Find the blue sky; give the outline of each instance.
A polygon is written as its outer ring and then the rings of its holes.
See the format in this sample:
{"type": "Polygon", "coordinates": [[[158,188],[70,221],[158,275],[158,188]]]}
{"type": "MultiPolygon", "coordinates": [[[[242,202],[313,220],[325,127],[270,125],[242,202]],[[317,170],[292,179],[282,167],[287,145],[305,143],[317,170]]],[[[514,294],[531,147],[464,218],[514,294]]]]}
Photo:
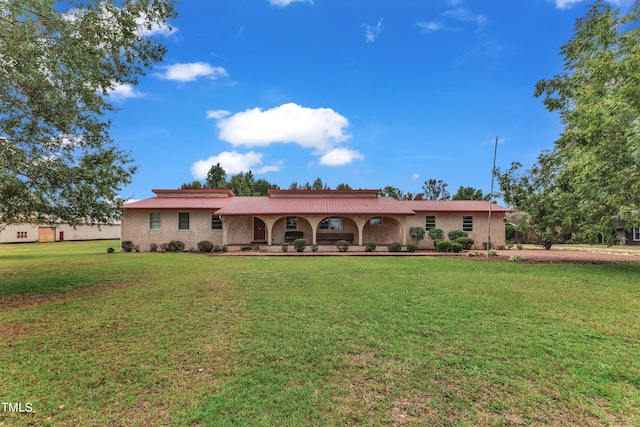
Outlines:
{"type": "Polygon", "coordinates": [[[151,189],[178,188],[182,183],[203,178],[211,165],[219,162],[230,175],[247,170],[284,188],[320,177],[332,187],[344,182],[355,188],[375,189],[390,185],[416,194],[428,178],[443,179],[452,195],[462,185],[489,191],[495,137],[499,137],[497,166],[505,168],[513,161],[532,164],[542,149],[550,149],[562,130],[556,115],[546,111],[540,99],[533,98],[535,83],[563,71],[559,48],[571,38],[575,19],[585,13],[588,2],[571,0],[185,0],[176,5],[180,18],[172,22],[173,29],[159,29],[154,36],[161,37],[169,49],[164,62],[156,65],[135,87],[117,87],[110,97],[119,110],[113,117],[112,137],[121,148],[130,152],[140,170],[120,195],[126,198],[141,199],[153,196],[151,189]]]}

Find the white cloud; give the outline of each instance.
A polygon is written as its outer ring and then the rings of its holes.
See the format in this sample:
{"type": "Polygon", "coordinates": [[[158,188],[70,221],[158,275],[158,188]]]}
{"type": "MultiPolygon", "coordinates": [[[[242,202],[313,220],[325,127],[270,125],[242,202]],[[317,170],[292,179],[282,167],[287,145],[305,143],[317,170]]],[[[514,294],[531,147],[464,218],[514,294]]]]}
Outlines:
{"type": "MultiPolygon", "coordinates": [[[[219,163],[228,175],[233,175],[242,172],[253,170],[262,165],[262,160],[263,154],[252,151],[243,154],[235,151],[223,152],[216,156],[209,157],[208,159],[198,161],[192,165],[191,172],[192,176],[196,179],[201,180],[206,178],[208,172],[213,165],[219,163]]],[[[262,166],[255,171],[258,173],[262,173],[279,170],[283,162],[279,162],[273,165],[262,166]]]]}
{"type": "Polygon", "coordinates": [[[229,111],[225,110],[208,110],[206,113],[206,118],[209,119],[221,119],[231,114],[229,111]]]}
{"type": "Polygon", "coordinates": [[[271,5],[274,6],[280,7],[282,8],[288,6],[293,3],[297,2],[308,3],[313,4],[313,0],[268,0],[271,5]]]}
{"type": "Polygon", "coordinates": [[[445,11],[442,16],[454,18],[459,21],[466,22],[474,22],[480,27],[484,26],[488,20],[484,15],[476,14],[468,9],[464,8],[455,8],[445,11]]]}
{"type": "Polygon", "coordinates": [[[178,63],[165,67],[165,73],[157,74],[160,78],[185,82],[195,80],[199,77],[207,77],[211,79],[215,79],[228,76],[228,74],[224,68],[220,67],[214,67],[207,63],[201,62],[197,62],[195,63],[178,63]]]}
{"type": "Polygon", "coordinates": [[[365,30],[365,38],[367,43],[374,42],[379,36],[383,28],[382,25],[382,19],[380,19],[376,25],[363,24],[362,26],[365,30]]]}
{"type": "Polygon", "coordinates": [[[584,0],[554,0],[558,9],[568,9],[570,8],[575,4],[580,2],[584,0]]]}
{"type": "Polygon", "coordinates": [[[326,166],[340,166],[352,163],[352,162],[357,159],[361,160],[365,157],[357,151],[341,147],[337,147],[328,152],[322,156],[319,161],[321,165],[322,164],[326,166]]]}
{"type": "Polygon", "coordinates": [[[420,175],[419,173],[414,173],[413,175],[412,173],[411,179],[415,181],[415,180],[419,179],[420,175]]]}
{"type": "Polygon", "coordinates": [[[325,153],[351,136],[343,132],[349,124],[347,119],[330,108],[319,108],[315,109],[303,107],[293,103],[289,103],[267,110],[262,110],[258,108],[247,110],[219,120],[217,126],[220,130],[219,138],[230,143],[234,146],[245,146],[249,147],[268,146],[274,143],[295,143],[305,148],[312,148],[318,153],[325,153]]]}
{"type": "Polygon", "coordinates": [[[433,21],[427,22],[420,21],[415,24],[423,30],[427,32],[432,32],[444,30],[445,31],[450,31],[452,30],[448,28],[442,23],[433,21]]]}
{"type": "Polygon", "coordinates": [[[123,100],[129,98],[136,98],[143,97],[146,95],[143,93],[135,90],[134,86],[125,83],[123,84],[114,84],[112,88],[108,92],[110,97],[112,97],[117,100],[123,100]]]}

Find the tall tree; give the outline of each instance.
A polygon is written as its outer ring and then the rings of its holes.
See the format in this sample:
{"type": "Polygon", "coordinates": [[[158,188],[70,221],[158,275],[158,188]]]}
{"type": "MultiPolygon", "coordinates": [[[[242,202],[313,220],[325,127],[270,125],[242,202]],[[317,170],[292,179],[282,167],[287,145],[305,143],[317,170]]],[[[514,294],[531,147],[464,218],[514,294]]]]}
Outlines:
{"type": "Polygon", "coordinates": [[[405,200],[406,195],[403,191],[396,187],[391,186],[387,186],[379,190],[379,192],[380,196],[385,197],[389,197],[393,198],[397,200],[405,200]]]}
{"type": "Polygon", "coordinates": [[[212,166],[208,172],[205,184],[205,188],[218,189],[224,189],[228,188],[229,184],[226,180],[226,171],[221,167],[220,163],[216,163],[218,164],[212,166]]]}
{"type": "Polygon", "coordinates": [[[180,188],[181,189],[202,189],[203,187],[202,183],[198,180],[194,180],[190,183],[183,183],[180,188]]]}
{"type": "Polygon", "coordinates": [[[541,98],[549,111],[558,113],[565,129],[551,150],[540,153],[537,164],[525,171],[516,161],[510,169],[498,176],[505,202],[516,209],[528,212],[534,225],[551,236],[571,234],[586,241],[595,241],[600,233],[612,244],[617,219],[626,220],[629,226],[640,224],[640,94],[640,80],[637,73],[640,68],[640,2],[636,1],[634,7],[624,14],[603,1],[597,0],[588,10],[585,16],[576,21],[573,38],[560,49],[564,59],[564,71],[551,79],[537,82],[535,96],[541,98]]]}
{"type": "Polygon", "coordinates": [[[169,19],[175,16],[172,0],[102,1],[45,1],[14,0],[0,2],[0,154],[0,223],[62,220],[73,225],[91,221],[109,221],[114,213],[114,208],[122,203],[117,191],[130,182],[135,169],[129,155],[116,147],[109,135],[111,122],[104,115],[114,110],[108,99],[109,92],[121,85],[132,85],[155,63],[162,60],[167,48],[151,36],[153,28],[166,27],[169,19]]]}
{"type": "Polygon", "coordinates": [[[472,187],[466,187],[460,186],[457,192],[452,196],[451,200],[483,200],[488,201],[490,198],[490,194],[484,195],[481,189],[476,189],[472,187]]]}
{"type": "Polygon", "coordinates": [[[275,184],[271,183],[265,179],[262,178],[255,181],[254,187],[254,191],[253,191],[256,196],[268,196],[268,190],[275,189],[273,190],[278,190],[279,186],[275,184]]]}
{"type": "Polygon", "coordinates": [[[349,184],[345,183],[341,183],[337,185],[335,189],[338,190],[352,190],[352,188],[349,184]]]}
{"type": "Polygon", "coordinates": [[[430,179],[424,182],[423,189],[423,196],[424,200],[450,200],[450,194],[447,189],[448,184],[445,183],[441,180],[430,179]]]}

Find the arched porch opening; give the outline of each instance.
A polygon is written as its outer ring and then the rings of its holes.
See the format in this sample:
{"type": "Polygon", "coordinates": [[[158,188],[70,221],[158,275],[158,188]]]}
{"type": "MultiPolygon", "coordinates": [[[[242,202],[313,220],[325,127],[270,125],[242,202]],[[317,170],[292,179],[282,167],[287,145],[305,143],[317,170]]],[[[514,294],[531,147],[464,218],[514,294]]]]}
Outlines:
{"type": "Polygon", "coordinates": [[[308,219],[301,216],[282,216],[274,221],[271,233],[272,238],[271,241],[273,245],[278,245],[286,241],[287,236],[297,235],[296,231],[302,233],[302,238],[307,240],[307,244],[311,245],[313,238],[313,228],[308,219]]]}
{"type": "Polygon", "coordinates": [[[384,216],[376,216],[368,219],[365,224],[363,230],[363,243],[369,241],[373,241],[380,245],[387,245],[393,242],[399,242],[403,243],[403,226],[398,220],[392,217],[384,216]]]}

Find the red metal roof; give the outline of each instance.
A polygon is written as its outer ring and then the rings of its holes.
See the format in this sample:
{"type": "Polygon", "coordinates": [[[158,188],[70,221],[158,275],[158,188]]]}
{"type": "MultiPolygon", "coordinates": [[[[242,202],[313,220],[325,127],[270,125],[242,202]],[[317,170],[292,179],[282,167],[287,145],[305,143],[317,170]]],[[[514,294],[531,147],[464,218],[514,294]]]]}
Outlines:
{"type": "MultiPolygon", "coordinates": [[[[406,207],[416,212],[488,212],[489,208],[489,204],[487,201],[469,200],[457,200],[455,201],[399,201],[406,207]]],[[[511,209],[494,204],[492,206],[492,212],[511,212],[511,209]]]]}
{"type": "Polygon", "coordinates": [[[126,204],[122,208],[126,210],[137,209],[186,209],[199,209],[216,210],[221,208],[232,202],[237,197],[155,197],[152,198],[126,204]]]}

